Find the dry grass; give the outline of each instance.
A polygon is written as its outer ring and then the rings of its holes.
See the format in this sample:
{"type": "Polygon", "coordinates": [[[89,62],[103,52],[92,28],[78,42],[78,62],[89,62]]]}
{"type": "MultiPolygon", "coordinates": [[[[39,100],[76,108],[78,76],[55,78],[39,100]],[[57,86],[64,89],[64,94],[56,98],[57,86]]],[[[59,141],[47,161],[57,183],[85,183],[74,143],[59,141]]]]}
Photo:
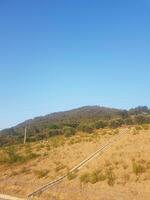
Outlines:
{"type": "Polygon", "coordinates": [[[49,170],[47,169],[44,169],[40,170],[35,170],[34,173],[38,178],[42,178],[48,176],[49,170]]]}
{"type": "Polygon", "coordinates": [[[24,197],[33,190],[53,179],[67,173],[68,174],[67,179],[58,186],[41,195],[38,199],[53,200],[55,195],[58,199],[86,200],[87,198],[96,200],[103,199],[107,196],[111,199],[116,199],[116,195],[115,191],[119,192],[124,195],[122,199],[132,199],[137,195],[135,199],[148,200],[146,194],[150,191],[150,159],[149,155],[150,151],[150,133],[149,126],[143,126],[141,127],[131,127],[128,134],[127,134],[111,148],[101,156],[98,157],[76,173],[68,173],[68,169],[70,169],[88,156],[104,144],[111,138],[118,134],[119,130],[103,129],[98,130],[93,134],[88,134],[80,132],[74,136],[67,138],[60,136],[51,138],[47,141],[31,143],[25,146],[21,145],[15,147],[15,154],[14,152],[9,155],[6,153],[6,149],[0,149],[0,193],[5,193],[24,197]],[[24,160],[26,161],[20,160],[20,156],[27,159],[24,160]],[[138,195],[140,192],[145,195],[140,197],[138,195]],[[32,156],[34,155],[38,155],[37,157],[32,156]]]}

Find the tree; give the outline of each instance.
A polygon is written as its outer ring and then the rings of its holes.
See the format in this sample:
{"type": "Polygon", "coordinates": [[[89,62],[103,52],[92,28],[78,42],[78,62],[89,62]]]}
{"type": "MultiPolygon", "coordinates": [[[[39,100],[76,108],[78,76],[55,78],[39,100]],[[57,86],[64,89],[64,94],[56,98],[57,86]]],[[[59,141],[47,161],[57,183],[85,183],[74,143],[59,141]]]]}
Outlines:
{"type": "Polygon", "coordinates": [[[150,118],[148,116],[142,115],[141,114],[136,116],[135,117],[135,123],[140,124],[149,123],[150,122],[150,118]]]}
{"type": "Polygon", "coordinates": [[[134,115],[142,114],[145,113],[149,113],[149,110],[147,106],[139,106],[135,108],[129,110],[129,114],[134,115]]]}

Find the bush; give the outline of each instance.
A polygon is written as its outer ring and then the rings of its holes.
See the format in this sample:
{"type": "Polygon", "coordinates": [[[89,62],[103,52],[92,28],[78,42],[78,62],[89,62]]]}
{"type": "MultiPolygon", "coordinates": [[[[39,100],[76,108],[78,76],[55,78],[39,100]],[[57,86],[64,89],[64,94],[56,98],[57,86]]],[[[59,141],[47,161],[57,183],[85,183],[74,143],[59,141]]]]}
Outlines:
{"type": "Polygon", "coordinates": [[[145,172],[145,168],[142,164],[136,163],[134,162],[132,166],[133,172],[134,173],[137,175],[138,175],[145,172]]]}
{"type": "Polygon", "coordinates": [[[119,130],[117,129],[116,128],[113,132],[114,135],[119,134],[119,130]]]}
{"type": "Polygon", "coordinates": [[[60,135],[62,134],[62,130],[60,129],[50,129],[48,133],[49,137],[60,135]]]}
{"type": "Polygon", "coordinates": [[[125,120],[124,118],[124,123],[127,125],[133,125],[134,124],[134,120],[133,122],[132,118],[126,118],[125,120]]]}
{"type": "Polygon", "coordinates": [[[35,170],[34,173],[38,178],[42,178],[48,175],[49,171],[50,170],[44,169],[40,170],[35,170]]]}
{"type": "Polygon", "coordinates": [[[135,123],[138,124],[142,124],[149,123],[150,122],[150,118],[147,116],[140,114],[136,116],[135,117],[135,123]]]}
{"type": "Polygon", "coordinates": [[[125,122],[121,119],[113,119],[115,120],[111,120],[109,126],[112,128],[116,128],[122,126],[124,123],[125,122]]]}
{"type": "Polygon", "coordinates": [[[59,129],[59,126],[55,124],[51,124],[47,127],[50,129],[59,129]]]}
{"type": "Polygon", "coordinates": [[[94,128],[97,129],[104,128],[108,126],[108,123],[106,121],[100,120],[94,123],[94,128]]]}
{"type": "Polygon", "coordinates": [[[66,168],[66,166],[60,162],[56,163],[57,167],[56,165],[55,172],[58,172],[66,168]]]}
{"type": "Polygon", "coordinates": [[[107,180],[108,185],[113,186],[115,183],[115,176],[111,168],[110,168],[106,170],[106,174],[107,180]]]}
{"type": "Polygon", "coordinates": [[[60,146],[63,146],[65,143],[65,138],[62,136],[55,136],[57,137],[52,137],[49,141],[49,146],[50,144],[51,148],[56,148],[60,146]]]}
{"type": "Polygon", "coordinates": [[[144,130],[149,130],[149,125],[147,124],[143,124],[142,126],[144,130]]]}
{"type": "Polygon", "coordinates": [[[63,130],[64,135],[67,137],[69,137],[75,135],[75,128],[69,127],[64,127],[63,130]]]}
{"type": "Polygon", "coordinates": [[[37,158],[39,155],[35,153],[32,153],[32,151],[27,151],[27,148],[25,154],[27,155],[23,155],[19,153],[17,153],[17,150],[12,146],[8,147],[8,148],[4,150],[3,155],[4,156],[0,159],[0,163],[5,164],[9,164],[20,163],[27,162],[29,160],[37,158]]]}
{"type": "Polygon", "coordinates": [[[68,127],[77,128],[79,124],[78,122],[71,122],[71,121],[67,123],[63,123],[62,126],[64,127],[68,127]]]}
{"type": "Polygon", "coordinates": [[[142,130],[142,126],[136,125],[135,128],[137,131],[142,130]]]}
{"type": "Polygon", "coordinates": [[[78,130],[84,132],[88,133],[92,133],[94,129],[93,128],[91,125],[81,124],[80,124],[78,128],[78,130]]]}
{"type": "Polygon", "coordinates": [[[90,179],[90,174],[88,173],[84,173],[84,174],[80,176],[80,182],[86,184],[84,183],[88,183],[90,179]]]}
{"type": "Polygon", "coordinates": [[[77,172],[71,172],[73,173],[68,173],[68,174],[67,176],[68,180],[72,180],[76,178],[77,176],[77,172]]]}
{"type": "Polygon", "coordinates": [[[10,147],[8,147],[5,151],[6,156],[4,160],[4,162],[8,163],[23,162],[24,161],[24,157],[20,155],[16,152],[16,149],[12,146],[10,147]]]}
{"type": "Polygon", "coordinates": [[[92,174],[87,173],[83,174],[80,178],[80,181],[83,183],[89,183],[94,184],[100,181],[104,181],[106,178],[107,177],[103,174],[102,174],[100,170],[97,170],[91,173],[92,174]]]}
{"type": "Polygon", "coordinates": [[[92,173],[89,178],[89,182],[93,184],[94,184],[99,181],[99,172],[96,171],[92,173]]]}

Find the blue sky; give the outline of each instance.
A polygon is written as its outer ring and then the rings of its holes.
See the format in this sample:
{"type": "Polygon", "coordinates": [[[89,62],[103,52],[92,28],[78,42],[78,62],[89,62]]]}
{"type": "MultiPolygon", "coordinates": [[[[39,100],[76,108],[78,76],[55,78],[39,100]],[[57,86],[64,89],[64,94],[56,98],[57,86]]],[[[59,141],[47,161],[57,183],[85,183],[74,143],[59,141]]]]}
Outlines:
{"type": "Polygon", "coordinates": [[[150,28],[149,24],[150,20],[150,4],[148,0],[128,0],[124,1],[116,0],[53,0],[2,0],[0,3],[0,129],[12,126],[29,118],[50,113],[56,111],[65,110],[86,105],[98,105],[122,108],[127,108],[134,107],[138,105],[145,105],[150,106],[150,94],[149,90],[150,82],[150,28]]]}

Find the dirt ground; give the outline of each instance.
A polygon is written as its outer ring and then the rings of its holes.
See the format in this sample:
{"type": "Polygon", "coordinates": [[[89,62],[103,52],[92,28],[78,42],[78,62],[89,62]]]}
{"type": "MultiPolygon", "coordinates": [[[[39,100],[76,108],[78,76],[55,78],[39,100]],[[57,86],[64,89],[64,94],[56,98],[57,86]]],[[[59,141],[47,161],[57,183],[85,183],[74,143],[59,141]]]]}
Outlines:
{"type": "MultiPolygon", "coordinates": [[[[150,130],[137,130],[133,127],[131,127],[126,135],[125,135],[108,150],[90,162],[84,167],[81,170],[77,171],[75,176],[70,178],[66,178],[63,182],[34,198],[32,199],[51,200],[119,200],[129,200],[133,199],[138,200],[150,200],[150,130]],[[98,180],[95,178],[99,172],[104,175],[104,179],[98,180]],[[90,179],[86,181],[88,176],[90,179]]],[[[0,193],[12,195],[25,198],[28,194],[42,185],[68,172],[73,167],[99,148],[116,135],[119,131],[106,129],[107,130],[99,130],[92,134],[88,134],[78,133],[77,135],[70,138],[65,138],[62,136],[52,142],[51,139],[48,141],[32,143],[30,147],[32,151],[38,153],[40,156],[34,159],[24,163],[6,164],[0,164],[0,193]]],[[[21,146],[18,146],[19,151],[23,153],[28,147],[21,146]]]]}

